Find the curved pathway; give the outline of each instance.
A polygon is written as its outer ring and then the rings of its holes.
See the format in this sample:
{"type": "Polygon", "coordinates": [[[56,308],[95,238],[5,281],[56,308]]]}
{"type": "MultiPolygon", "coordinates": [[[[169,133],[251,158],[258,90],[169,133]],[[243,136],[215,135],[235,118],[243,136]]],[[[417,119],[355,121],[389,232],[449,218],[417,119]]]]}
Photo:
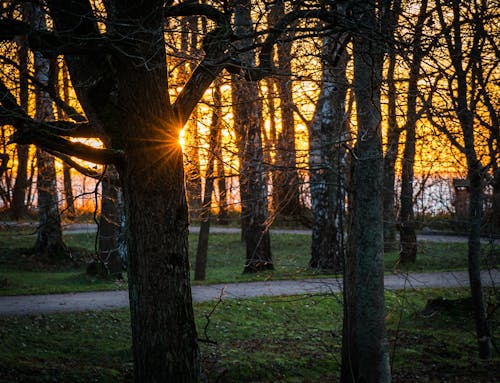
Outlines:
{"type": "MultiPolygon", "coordinates": [[[[104,292],[95,292],[64,294],[17,296],[8,296],[0,297],[0,316],[13,315],[27,315],[94,310],[101,310],[128,307],[128,291],[106,291],[104,292]]],[[[342,286],[342,279],[332,278],[322,279],[290,280],[202,285],[192,286],[193,302],[201,302],[221,299],[242,299],[263,296],[280,296],[304,294],[328,294],[341,292],[342,286]]],[[[468,286],[468,272],[456,272],[421,273],[409,274],[394,274],[385,276],[385,288],[389,290],[464,287],[468,286]]],[[[500,283],[500,269],[482,271],[482,279],[485,286],[494,286],[500,283]]]]}

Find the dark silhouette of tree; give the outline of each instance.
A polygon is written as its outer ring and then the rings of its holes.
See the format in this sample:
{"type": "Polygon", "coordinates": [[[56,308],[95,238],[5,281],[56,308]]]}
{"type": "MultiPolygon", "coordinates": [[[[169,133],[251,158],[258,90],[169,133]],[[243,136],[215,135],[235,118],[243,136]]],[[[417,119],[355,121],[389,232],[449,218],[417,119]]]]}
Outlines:
{"type": "Polygon", "coordinates": [[[424,57],[424,53],[422,37],[424,25],[428,17],[427,6],[427,0],[423,0],[420,5],[419,14],[413,32],[413,37],[411,43],[411,56],[409,63],[410,67],[409,72],[406,115],[406,123],[404,127],[406,134],[402,164],[401,186],[399,223],[400,241],[400,262],[404,264],[416,262],[417,250],[416,225],[414,211],[414,190],[413,186],[414,178],[414,169],[416,145],[416,136],[417,122],[421,113],[417,109],[418,93],[419,95],[418,84],[421,68],[421,63],[424,57]]]}
{"type": "Polygon", "coordinates": [[[347,252],[344,285],[344,313],[342,347],[342,361],[341,382],[391,382],[385,324],[384,299],[383,238],[383,198],[382,194],[383,174],[383,159],[381,133],[381,116],[380,93],[385,38],[378,33],[389,9],[390,1],[353,1],[351,10],[353,21],[362,32],[358,31],[353,37],[354,76],[353,80],[356,99],[357,117],[357,136],[356,145],[352,155],[352,175],[349,187],[349,212],[350,216],[349,245],[347,252]]]}

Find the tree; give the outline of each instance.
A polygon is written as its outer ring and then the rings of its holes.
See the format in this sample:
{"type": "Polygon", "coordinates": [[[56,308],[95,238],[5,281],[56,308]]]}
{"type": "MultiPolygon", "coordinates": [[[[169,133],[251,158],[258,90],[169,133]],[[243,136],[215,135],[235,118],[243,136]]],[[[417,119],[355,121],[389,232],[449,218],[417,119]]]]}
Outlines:
{"type": "Polygon", "coordinates": [[[349,133],[345,108],[348,84],[346,69],[349,56],[346,50],[346,45],[349,39],[347,33],[324,37],[323,48],[323,59],[322,86],[309,134],[310,150],[309,156],[311,201],[312,205],[312,239],[311,258],[309,264],[312,269],[329,269],[340,272],[343,268],[344,243],[343,245],[344,230],[342,222],[345,218],[345,188],[347,168],[346,143],[349,138],[349,133]]]}
{"type": "MultiPolygon", "coordinates": [[[[16,2],[11,2],[0,18],[0,40],[26,39],[30,49],[48,56],[63,55],[79,102],[85,113],[86,121],[54,121],[42,123],[31,118],[20,107],[8,86],[0,82],[0,100],[3,109],[9,112],[8,120],[17,130],[12,140],[20,144],[34,143],[63,157],[69,155],[100,164],[112,164],[116,167],[123,190],[125,208],[130,302],[135,382],[197,382],[200,374],[199,354],[192,307],[187,246],[188,211],[185,193],[182,150],[179,144],[179,133],[209,85],[224,68],[255,80],[271,74],[272,48],[282,30],[297,18],[312,17],[336,20],[322,9],[299,10],[285,16],[260,44],[259,67],[252,67],[239,61],[233,44],[247,36],[232,34],[230,8],[227,15],[214,6],[189,2],[175,3],[156,0],[132,1],[107,0],[101,3],[92,3],[86,0],[47,0],[46,5],[54,25],[54,30],[40,31],[17,18],[16,2]],[[203,38],[204,56],[174,100],[169,97],[169,79],[166,66],[165,36],[172,32],[164,32],[164,20],[193,15],[205,16],[212,21],[212,28],[203,38]],[[101,137],[108,147],[102,149],[71,141],[68,137],[101,137]]],[[[252,132],[251,138],[258,139],[258,135],[252,132]]]]}
{"type": "MultiPolygon", "coordinates": [[[[294,33],[284,33],[277,44],[278,74],[275,82],[277,87],[280,103],[281,125],[281,131],[278,136],[275,148],[276,159],[274,164],[273,179],[273,201],[274,207],[277,213],[287,216],[295,216],[300,213],[299,182],[296,161],[295,136],[295,127],[293,107],[293,87],[291,61],[293,37],[294,33]]],[[[271,27],[284,17],[285,11],[285,0],[276,0],[273,5],[269,13],[268,20],[271,27]]]]}
{"type": "MultiPolygon", "coordinates": [[[[401,130],[398,124],[397,105],[396,69],[398,57],[396,47],[389,45],[388,50],[386,79],[387,85],[387,101],[388,105],[387,109],[387,145],[384,157],[383,201],[384,223],[384,249],[389,250],[395,248],[396,240],[396,226],[395,191],[396,165],[400,140],[401,130]]],[[[385,26],[385,32],[387,36],[395,36],[395,33],[401,9],[401,1],[393,1],[392,8],[385,26]]]]}
{"type": "Polygon", "coordinates": [[[400,237],[400,262],[404,264],[416,262],[417,249],[416,227],[413,207],[414,203],[413,183],[414,179],[414,168],[416,144],[416,131],[418,118],[422,114],[417,111],[418,91],[418,84],[421,68],[421,63],[424,57],[424,50],[422,47],[422,37],[425,20],[428,18],[427,8],[427,0],[421,2],[419,13],[416,24],[413,31],[414,35],[411,44],[412,48],[408,83],[408,87],[405,131],[406,137],[402,162],[401,189],[401,201],[399,225],[400,237]]]}
{"type": "MultiPolygon", "coordinates": [[[[37,186],[39,226],[37,232],[37,238],[34,247],[34,251],[47,257],[52,260],[59,260],[67,257],[67,250],[63,241],[56,179],[55,160],[51,154],[38,147],[36,155],[37,163],[37,186]]],[[[42,89],[38,88],[35,95],[36,99],[36,108],[35,119],[39,121],[46,121],[54,119],[53,103],[48,93],[42,89]]],[[[35,52],[34,57],[34,65],[35,77],[39,84],[46,87],[50,86],[49,80],[50,72],[50,60],[42,56],[41,52],[35,52]]],[[[46,24],[45,17],[39,5],[32,5],[29,12],[30,16],[30,21],[34,28],[40,31],[46,30],[46,24]]]]}
{"type": "Polygon", "coordinates": [[[391,376],[386,336],[384,306],[383,231],[383,211],[382,180],[383,160],[381,134],[380,91],[383,56],[383,36],[379,35],[380,23],[386,17],[383,13],[390,9],[387,1],[352,1],[352,20],[360,30],[353,36],[354,83],[357,111],[357,141],[352,157],[352,176],[350,185],[349,206],[350,220],[349,241],[344,282],[344,318],[342,344],[342,361],[341,382],[391,382],[391,376]],[[377,5],[382,10],[382,14],[376,14],[377,5]]]}
{"type": "MultiPolygon", "coordinates": [[[[273,264],[271,254],[269,228],[267,223],[268,215],[268,209],[266,175],[263,164],[263,154],[261,132],[262,112],[258,97],[258,88],[253,78],[247,79],[235,74],[232,79],[232,91],[234,115],[234,125],[238,138],[238,142],[240,169],[240,182],[241,215],[243,238],[246,245],[246,260],[244,272],[254,272],[273,268],[273,264]]],[[[251,4],[250,0],[240,0],[235,7],[235,33],[244,36],[252,36],[251,4]]],[[[250,51],[240,54],[240,58],[244,65],[251,67],[255,65],[254,52],[250,51]]],[[[253,43],[251,38],[247,37],[240,42],[237,48],[244,51],[253,43]]]]}
{"type": "Polygon", "coordinates": [[[207,159],[207,166],[205,178],[205,184],[200,215],[200,231],[197,249],[195,265],[195,280],[204,280],[206,271],[207,258],[211,211],[212,195],[214,187],[214,165],[216,158],[217,150],[221,145],[221,89],[220,81],[216,81],[213,90],[213,105],[212,118],[209,135],[209,145],[207,159]]]}
{"type": "Polygon", "coordinates": [[[492,10],[486,1],[465,3],[459,0],[454,0],[447,4],[436,3],[436,9],[440,26],[443,32],[443,52],[448,56],[443,58],[437,50],[434,57],[440,57],[437,67],[448,78],[446,95],[452,102],[455,119],[450,114],[450,121],[457,120],[460,129],[462,145],[453,132],[448,126],[438,126],[450,139],[454,146],[458,148],[465,156],[467,165],[467,176],[470,186],[468,224],[469,231],[468,246],[468,265],[471,295],[473,303],[479,353],[480,358],[489,358],[492,352],[491,335],[486,315],[480,272],[480,242],[483,199],[483,190],[486,168],[482,165],[479,153],[478,136],[475,132],[475,116],[481,95],[479,77],[476,71],[481,67],[479,62],[485,58],[481,55],[489,51],[488,46],[491,41],[482,24],[492,10]]]}

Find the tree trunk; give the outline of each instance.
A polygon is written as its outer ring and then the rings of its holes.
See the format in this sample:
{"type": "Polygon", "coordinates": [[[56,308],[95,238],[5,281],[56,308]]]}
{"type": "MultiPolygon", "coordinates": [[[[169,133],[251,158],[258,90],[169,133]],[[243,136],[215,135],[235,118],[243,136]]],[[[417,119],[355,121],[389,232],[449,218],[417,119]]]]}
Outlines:
{"type": "MultiPolygon", "coordinates": [[[[473,109],[476,102],[468,102],[468,92],[470,88],[466,71],[463,67],[464,51],[463,38],[461,34],[462,26],[460,1],[456,0],[450,3],[452,13],[451,24],[447,25],[441,3],[437,6],[437,13],[442,26],[450,27],[450,32],[445,37],[448,50],[454,71],[453,75],[456,80],[456,86],[451,95],[456,114],[462,130],[464,142],[464,152],[467,161],[468,177],[470,183],[469,210],[468,268],[472,301],[473,305],[477,336],[479,356],[485,359],[490,358],[492,347],[490,330],[487,320],[480,274],[480,238],[482,207],[483,169],[475,149],[474,120],[474,114],[473,109]]],[[[478,60],[480,56],[471,55],[469,60],[478,60]]]]}
{"type": "Polygon", "coordinates": [[[214,83],[214,93],[213,102],[215,106],[213,110],[209,138],[209,145],[207,159],[207,167],[205,179],[205,186],[202,204],[202,209],[200,215],[200,231],[197,250],[195,266],[195,280],[204,280],[206,273],[207,258],[210,222],[212,196],[214,183],[214,165],[216,148],[220,146],[221,126],[220,122],[221,104],[221,97],[220,82],[214,83]]]}
{"type": "Polygon", "coordinates": [[[70,217],[74,217],[76,214],[76,208],[75,210],[73,191],[71,173],[71,168],[68,164],[63,164],[63,172],[64,194],[66,206],[66,210],[68,211],[70,217]]]}
{"type": "MultiPolygon", "coordinates": [[[[127,166],[121,172],[124,188],[127,223],[127,237],[129,264],[129,291],[132,327],[133,351],[135,382],[198,382],[199,371],[199,353],[195,326],[189,277],[188,242],[188,211],[185,196],[182,157],[181,149],[172,141],[165,149],[170,155],[162,161],[157,161],[163,156],[146,142],[130,144],[126,150],[127,166]]],[[[142,138],[165,139],[153,136],[152,132],[143,131],[138,135],[142,138]]],[[[133,127],[136,132],[141,128],[133,127]]]]}
{"type": "Polygon", "coordinates": [[[371,2],[356,1],[353,10],[354,20],[374,33],[354,37],[353,45],[354,53],[354,85],[357,103],[357,115],[358,137],[353,157],[353,172],[349,207],[350,213],[349,252],[346,260],[345,291],[341,382],[350,382],[382,383],[391,382],[391,378],[385,326],[383,248],[383,199],[382,195],[383,161],[380,122],[380,86],[382,70],[383,51],[380,44],[375,13],[375,4],[371,2]]]}
{"type": "Polygon", "coordinates": [[[396,100],[397,96],[395,76],[396,54],[392,49],[388,56],[388,69],[387,73],[388,93],[388,120],[387,147],[384,159],[383,200],[384,214],[384,250],[391,250],[397,248],[396,233],[395,185],[395,168],[398,152],[401,131],[397,123],[397,113],[396,100]]]}
{"type": "MultiPolygon", "coordinates": [[[[246,246],[246,260],[244,272],[255,272],[273,268],[270,245],[269,229],[267,224],[268,216],[266,176],[263,161],[263,155],[261,135],[261,111],[259,102],[257,84],[233,74],[232,88],[235,129],[238,135],[240,167],[240,190],[242,217],[242,231],[246,246]]],[[[235,29],[238,34],[243,35],[251,33],[252,20],[250,14],[251,5],[249,0],[242,0],[235,8],[235,29]]],[[[252,51],[240,55],[240,60],[251,66],[255,61],[252,51]]],[[[242,47],[251,45],[253,41],[241,41],[242,47]]]]}
{"type": "Polygon", "coordinates": [[[403,159],[402,160],[402,171],[400,220],[400,256],[399,260],[403,265],[416,262],[417,252],[416,225],[414,215],[414,203],[413,192],[414,170],[416,143],[416,126],[418,119],[417,110],[418,84],[423,54],[421,45],[423,25],[427,17],[427,0],[422,0],[418,18],[414,33],[412,57],[408,88],[406,122],[405,128],[406,136],[403,159]]]}
{"type": "MultiPolygon", "coordinates": [[[[41,149],[37,149],[37,184],[39,225],[37,233],[37,238],[34,247],[35,252],[47,256],[50,260],[55,261],[65,258],[67,255],[67,250],[62,237],[62,232],[60,216],[58,208],[58,199],[55,164],[54,157],[41,149]]],[[[53,120],[54,116],[52,101],[48,93],[40,89],[36,89],[36,112],[35,119],[41,121],[53,120]]],[[[34,56],[35,76],[39,83],[45,86],[49,86],[48,82],[50,70],[50,61],[42,56],[40,52],[35,52],[34,56]]],[[[42,30],[46,29],[45,17],[38,5],[32,5],[31,13],[32,21],[32,25],[37,29],[42,30]]]]}
{"type": "Polygon", "coordinates": [[[105,177],[102,182],[101,213],[99,221],[98,244],[98,260],[104,265],[101,269],[103,272],[103,276],[118,279],[122,279],[123,265],[120,249],[122,229],[121,224],[121,216],[123,213],[119,207],[120,192],[119,187],[113,184],[110,180],[105,177]]]}
{"type": "MultiPolygon", "coordinates": [[[[29,149],[29,145],[17,145],[17,167],[14,186],[13,189],[11,209],[12,217],[17,220],[28,214],[28,211],[26,203],[26,190],[28,186],[28,171],[29,149]]],[[[24,42],[19,42],[18,54],[20,71],[19,90],[20,105],[23,110],[28,112],[29,97],[28,72],[28,50],[24,42]]],[[[23,5],[23,19],[28,19],[28,10],[26,5],[23,5]]]]}
{"type": "MultiPolygon", "coordinates": [[[[301,211],[299,185],[299,179],[296,162],[295,135],[295,126],[293,109],[291,59],[292,41],[286,41],[293,38],[293,33],[288,33],[283,35],[283,41],[278,42],[277,47],[278,66],[279,76],[276,81],[280,102],[281,124],[281,131],[278,136],[275,151],[276,156],[273,183],[273,201],[274,207],[277,213],[287,216],[295,216],[299,215],[301,211]]],[[[274,3],[269,15],[268,21],[271,26],[277,23],[283,16],[285,12],[285,1],[279,0],[274,3]]]]}
{"type": "MultiPolygon", "coordinates": [[[[70,218],[74,217],[76,213],[74,202],[73,190],[71,174],[71,167],[65,163],[63,163],[63,172],[64,194],[66,204],[66,208],[69,213],[70,218]]],[[[69,83],[69,76],[68,71],[66,67],[63,62],[62,69],[62,79],[63,81],[62,86],[63,100],[68,106],[70,102],[69,91],[70,84],[69,83]]],[[[58,117],[61,119],[63,115],[63,111],[58,107],[58,117]]],[[[59,94],[59,89],[57,77],[57,73],[55,77],[57,91],[59,94]]],[[[57,66],[57,59],[53,61],[57,66]]],[[[58,70],[58,67],[55,68],[58,70]]]]}
{"type": "Polygon", "coordinates": [[[343,47],[344,40],[348,37],[341,35],[324,38],[323,49],[323,54],[325,58],[323,65],[322,87],[309,135],[310,149],[309,161],[310,171],[310,185],[312,209],[312,242],[310,267],[314,269],[341,271],[343,266],[343,223],[345,216],[345,179],[347,158],[344,144],[349,134],[346,122],[346,116],[345,105],[348,82],[346,76],[346,67],[349,56],[343,47]]]}

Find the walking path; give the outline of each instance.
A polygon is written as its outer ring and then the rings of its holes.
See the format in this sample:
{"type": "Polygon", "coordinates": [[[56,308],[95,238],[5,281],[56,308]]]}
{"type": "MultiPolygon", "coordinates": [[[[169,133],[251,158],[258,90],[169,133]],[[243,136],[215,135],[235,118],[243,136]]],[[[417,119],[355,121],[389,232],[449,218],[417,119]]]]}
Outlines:
{"type": "MultiPolygon", "coordinates": [[[[101,310],[128,307],[128,291],[107,291],[103,292],[21,296],[8,296],[0,297],[0,316],[15,315],[27,315],[94,310],[101,310]]],[[[342,279],[326,278],[324,279],[290,280],[203,285],[192,286],[193,302],[202,302],[221,299],[241,299],[262,296],[282,296],[302,294],[323,294],[340,293],[342,286],[342,279]]],[[[389,290],[464,287],[468,287],[468,273],[460,272],[425,273],[407,274],[395,274],[385,276],[385,288],[389,290]]],[[[483,271],[481,276],[484,286],[494,286],[500,283],[500,268],[489,271],[483,271]]]]}
{"type": "MultiPolygon", "coordinates": [[[[460,243],[466,243],[468,240],[467,236],[463,235],[458,235],[436,232],[425,232],[417,235],[417,240],[420,241],[443,242],[460,243]]],[[[63,225],[63,229],[66,233],[79,234],[91,233],[92,234],[96,232],[97,228],[96,223],[71,223],[63,225]]],[[[13,221],[4,221],[0,223],[0,230],[10,230],[17,227],[17,228],[22,227],[26,229],[36,231],[38,223],[34,222],[25,222],[21,223],[13,221]]],[[[311,235],[311,229],[272,229],[269,231],[273,234],[288,234],[311,235]]],[[[242,229],[233,227],[211,226],[210,228],[210,232],[219,234],[223,233],[228,234],[240,234],[242,229]]],[[[500,238],[497,236],[491,238],[483,236],[480,241],[483,243],[500,243],[500,238]]],[[[189,231],[193,233],[199,233],[200,229],[199,226],[190,226],[189,231]]]]}

